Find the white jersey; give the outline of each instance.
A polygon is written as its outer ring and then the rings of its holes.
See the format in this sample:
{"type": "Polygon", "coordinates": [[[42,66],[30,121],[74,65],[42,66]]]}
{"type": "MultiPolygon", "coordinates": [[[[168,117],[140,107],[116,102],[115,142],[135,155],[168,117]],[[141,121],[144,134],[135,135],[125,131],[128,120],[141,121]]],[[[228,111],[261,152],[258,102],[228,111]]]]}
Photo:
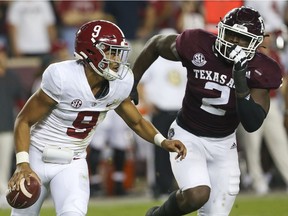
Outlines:
{"type": "Polygon", "coordinates": [[[97,125],[102,122],[106,115],[107,111],[114,109],[124,100],[129,96],[133,85],[133,74],[131,69],[122,80],[118,79],[109,82],[109,93],[102,98],[96,99],[91,90],[86,77],[83,66],[74,60],[69,60],[58,63],[51,64],[44,72],[42,79],[41,88],[45,93],[58,103],[49,115],[31,128],[31,144],[41,151],[47,146],[65,147],[74,150],[74,155],[78,157],[82,157],[86,156],[86,148],[91,140],[97,125]]]}
{"type": "Polygon", "coordinates": [[[49,1],[14,1],[9,5],[9,9],[7,13],[7,22],[12,25],[16,27],[17,31],[16,37],[17,45],[20,51],[26,54],[44,53],[48,53],[51,49],[50,40],[48,32],[49,27],[56,25],[56,18],[52,7],[49,1]]]}
{"type": "Polygon", "coordinates": [[[182,66],[181,62],[170,61],[163,58],[159,57],[147,70],[143,76],[140,83],[144,84],[144,90],[145,98],[151,103],[158,107],[159,109],[168,111],[175,110],[179,110],[182,105],[182,100],[184,96],[187,80],[187,74],[186,69],[182,66]]]}

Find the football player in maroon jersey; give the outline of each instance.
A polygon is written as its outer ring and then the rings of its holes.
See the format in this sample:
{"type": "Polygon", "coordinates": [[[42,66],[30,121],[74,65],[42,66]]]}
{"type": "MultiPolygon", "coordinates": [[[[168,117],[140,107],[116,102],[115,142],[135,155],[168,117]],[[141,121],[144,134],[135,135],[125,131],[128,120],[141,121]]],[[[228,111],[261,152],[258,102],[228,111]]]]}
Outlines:
{"type": "MultiPolygon", "coordinates": [[[[218,36],[200,29],[188,29],[178,35],[156,35],[149,40],[134,65],[135,87],[148,67],[160,56],[173,61],[181,61],[183,66],[187,69],[187,85],[181,108],[176,119],[172,124],[168,136],[172,138],[181,140],[187,148],[187,155],[185,160],[179,161],[170,160],[173,172],[179,186],[179,190],[172,193],[166,202],[159,207],[152,207],[147,211],[146,216],[178,216],[187,214],[198,210],[198,215],[205,216],[211,215],[228,216],[239,191],[240,173],[238,161],[237,146],[235,131],[240,121],[248,133],[257,130],[263,122],[269,110],[269,90],[279,88],[282,78],[280,67],[275,61],[263,54],[259,53],[257,49],[265,36],[264,22],[260,14],[252,8],[240,7],[228,12],[218,25],[218,36]]],[[[137,91],[133,90],[130,96],[137,104],[137,91]]],[[[170,159],[174,158],[174,153],[170,153],[170,159]]]]}

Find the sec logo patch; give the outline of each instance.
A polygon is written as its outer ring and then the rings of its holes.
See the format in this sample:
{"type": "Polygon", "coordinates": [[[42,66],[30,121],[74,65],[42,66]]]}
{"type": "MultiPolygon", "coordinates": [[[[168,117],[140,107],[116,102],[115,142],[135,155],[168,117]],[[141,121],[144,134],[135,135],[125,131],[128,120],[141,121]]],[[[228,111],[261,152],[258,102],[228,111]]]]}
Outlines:
{"type": "Polygon", "coordinates": [[[82,105],[82,101],[80,99],[76,99],[71,102],[71,106],[74,108],[80,108],[82,105]]]}

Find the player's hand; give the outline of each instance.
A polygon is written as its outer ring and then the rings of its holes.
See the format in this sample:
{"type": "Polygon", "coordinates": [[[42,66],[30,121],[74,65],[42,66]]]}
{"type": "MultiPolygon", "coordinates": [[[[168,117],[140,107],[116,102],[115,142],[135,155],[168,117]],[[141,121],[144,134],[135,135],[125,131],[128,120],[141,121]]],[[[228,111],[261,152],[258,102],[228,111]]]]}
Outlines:
{"type": "Polygon", "coordinates": [[[182,160],[186,157],[187,151],[186,147],[185,146],[181,141],[177,140],[173,140],[165,139],[161,144],[162,148],[170,152],[177,152],[177,157],[176,155],[175,159],[181,158],[179,159],[182,160]]]}
{"type": "Polygon", "coordinates": [[[22,178],[26,178],[25,179],[29,185],[30,183],[30,176],[32,176],[36,178],[39,182],[41,185],[41,181],[37,174],[31,169],[29,163],[22,163],[18,164],[15,171],[13,175],[10,179],[8,183],[8,189],[12,189],[13,188],[17,190],[17,192],[20,188],[20,182],[22,178]]]}
{"type": "Polygon", "coordinates": [[[134,81],[133,87],[130,94],[130,98],[134,103],[136,106],[139,102],[139,98],[137,88],[138,82],[134,81]]]}
{"type": "Polygon", "coordinates": [[[234,64],[233,71],[237,73],[246,73],[246,71],[248,66],[248,62],[246,54],[241,47],[237,45],[233,45],[230,49],[230,52],[229,57],[234,60],[234,64]]]}
{"type": "Polygon", "coordinates": [[[234,63],[233,69],[232,71],[232,75],[235,83],[235,87],[236,95],[238,98],[245,98],[250,92],[250,90],[247,83],[246,77],[246,73],[248,65],[248,61],[246,55],[246,54],[241,47],[237,45],[233,45],[230,49],[229,51],[230,51],[229,57],[233,59],[234,63]]]}

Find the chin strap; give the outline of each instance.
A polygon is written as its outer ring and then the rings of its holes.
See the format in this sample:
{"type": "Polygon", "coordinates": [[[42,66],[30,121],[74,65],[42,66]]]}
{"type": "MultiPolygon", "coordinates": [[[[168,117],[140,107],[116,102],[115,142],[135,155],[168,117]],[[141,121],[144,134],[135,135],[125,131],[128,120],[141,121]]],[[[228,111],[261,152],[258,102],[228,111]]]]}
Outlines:
{"type": "Polygon", "coordinates": [[[112,81],[116,79],[119,79],[120,78],[118,74],[109,68],[107,66],[107,68],[103,70],[103,74],[102,76],[107,80],[112,81]]]}

